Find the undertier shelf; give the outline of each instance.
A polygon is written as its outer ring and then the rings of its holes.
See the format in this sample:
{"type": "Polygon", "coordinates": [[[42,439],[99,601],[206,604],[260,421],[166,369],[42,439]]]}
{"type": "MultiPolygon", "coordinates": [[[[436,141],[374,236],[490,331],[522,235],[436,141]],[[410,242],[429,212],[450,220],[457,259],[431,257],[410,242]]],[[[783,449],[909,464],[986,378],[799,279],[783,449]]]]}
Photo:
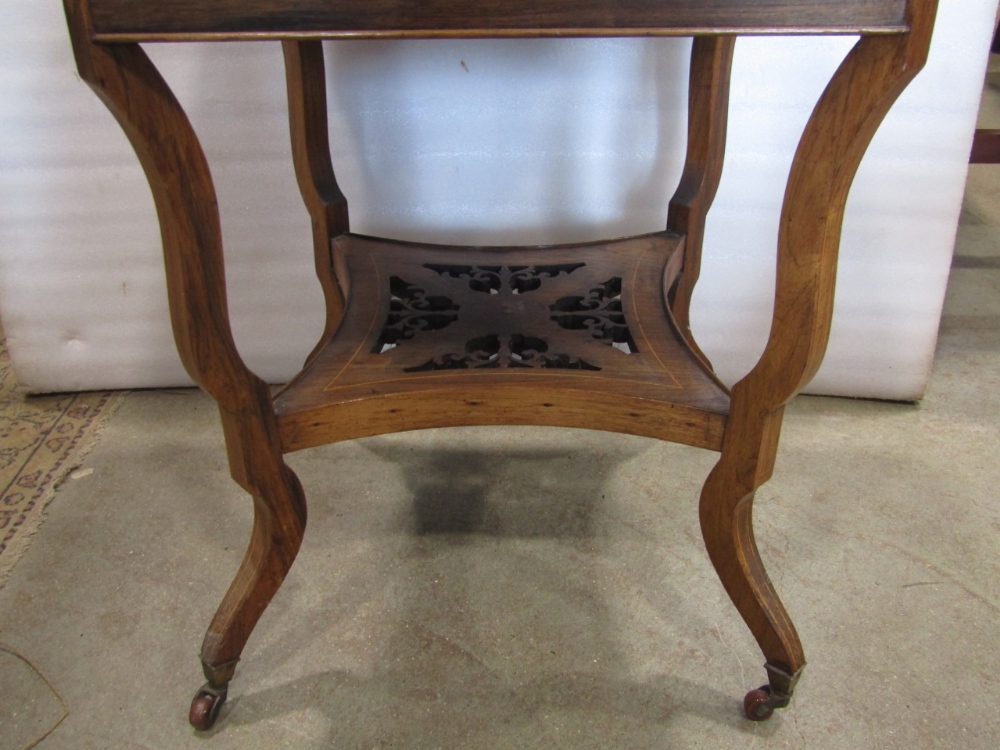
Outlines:
{"type": "Polygon", "coordinates": [[[654,437],[719,450],[729,403],[728,391],[689,348],[671,318],[663,297],[679,270],[684,240],[666,232],[610,241],[551,247],[442,247],[346,234],[332,240],[333,252],[348,301],[338,332],[299,376],[274,398],[283,447],[286,452],[335,441],[411,429],[460,425],[523,424],[594,428],[654,437]]]}

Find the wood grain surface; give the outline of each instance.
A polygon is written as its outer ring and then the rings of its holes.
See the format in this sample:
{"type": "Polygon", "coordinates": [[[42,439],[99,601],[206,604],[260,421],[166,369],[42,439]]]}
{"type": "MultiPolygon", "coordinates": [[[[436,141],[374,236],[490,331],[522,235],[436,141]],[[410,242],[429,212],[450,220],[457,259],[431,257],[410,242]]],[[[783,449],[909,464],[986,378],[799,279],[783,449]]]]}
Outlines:
{"type": "Polygon", "coordinates": [[[285,451],[362,436],[420,428],[477,424],[532,424],[595,428],[658,437],[707,448],[719,447],[728,403],[727,391],[691,352],[676,329],[664,301],[663,278],[675,276],[683,256],[683,241],[673,235],[662,233],[629,239],[572,246],[529,248],[450,248],[347,235],[335,239],[335,250],[351,281],[346,316],[332,343],[275,400],[285,451]],[[618,331],[636,347],[630,354],[612,345],[618,331]],[[605,283],[618,279],[620,299],[604,294],[605,283]],[[406,285],[403,300],[390,294],[394,281],[406,285]]]}
{"type": "Polygon", "coordinates": [[[719,0],[583,0],[483,0],[479,2],[457,2],[453,0],[218,0],[160,0],[156,2],[129,0],[90,0],[95,38],[102,41],[183,38],[280,38],[295,35],[310,37],[440,36],[639,35],[683,35],[730,30],[759,33],[816,32],[848,33],[900,31],[904,24],[905,0],[749,0],[738,2],[719,0]]]}

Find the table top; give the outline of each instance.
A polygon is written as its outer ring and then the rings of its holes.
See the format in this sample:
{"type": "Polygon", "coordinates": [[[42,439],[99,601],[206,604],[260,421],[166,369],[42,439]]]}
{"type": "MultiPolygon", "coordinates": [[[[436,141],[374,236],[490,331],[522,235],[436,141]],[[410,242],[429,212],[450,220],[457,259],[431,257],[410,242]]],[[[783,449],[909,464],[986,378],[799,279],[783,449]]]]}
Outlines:
{"type": "Polygon", "coordinates": [[[633,36],[667,36],[735,32],[759,34],[811,33],[867,33],[905,31],[907,0],[572,0],[352,0],[100,0],[88,0],[94,40],[107,42],[193,39],[350,38],[380,37],[633,36]]]}

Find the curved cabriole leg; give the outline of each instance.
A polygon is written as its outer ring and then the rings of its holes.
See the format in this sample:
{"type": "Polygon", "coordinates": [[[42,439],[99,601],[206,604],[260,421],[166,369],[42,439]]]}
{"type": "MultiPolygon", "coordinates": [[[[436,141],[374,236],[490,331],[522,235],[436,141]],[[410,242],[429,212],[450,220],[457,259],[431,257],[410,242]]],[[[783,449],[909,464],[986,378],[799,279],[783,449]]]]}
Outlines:
{"type": "Polygon", "coordinates": [[[86,3],[81,0],[64,0],[80,76],[95,90],[121,125],[134,148],[147,175],[160,221],[171,321],[179,354],[190,376],[219,404],[232,476],[255,498],[254,530],[245,559],[206,636],[201,657],[209,683],[196,695],[189,717],[197,728],[206,729],[216,720],[239,656],[254,626],[282,582],[299,549],[306,520],[305,503],[299,481],[284,463],[269,387],[243,364],[233,340],[228,317],[221,235],[216,196],[205,156],[185,113],[154,66],[137,43],[93,44],[86,3]]]}
{"type": "Polygon", "coordinates": [[[817,104],[799,144],[787,184],[779,234],[776,295],[770,335],[763,354],[751,372],[733,387],[721,457],[704,486],[700,507],[702,531],[710,557],[725,588],[764,652],[770,684],[746,695],[744,709],[750,719],[763,720],[788,703],[805,662],[799,638],[766,573],[754,540],[752,513],[754,493],[772,475],[784,405],[812,380],[822,360],[830,331],[840,235],[848,192],[862,157],[889,108],[926,61],[937,1],[913,0],[907,6],[908,33],[891,36],[863,36],[842,63],[817,104]]]}
{"type": "Polygon", "coordinates": [[[304,530],[305,518],[297,509],[304,506],[304,498],[297,479],[289,472],[283,489],[271,498],[254,497],[255,519],[250,543],[243,561],[205,636],[201,654],[202,664],[207,682],[196,694],[192,702],[189,717],[191,723],[196,729],[205,730],[212,726],[227,695],[228,687],[243,649],[261,615],[281,585],[297,554],[304,530]]]}
{"type": "Polygon", "coordinates": [[[207,682],[196,694],[190,709],[190,722],[196,729],[205,730],[212,726],[227,695],[228,687],[243,649],[258,620],[281,585],[297,554],[304,531],[305,517],[296,509],[304,507],[304,498],[297,479],[290,471],[285,481],[286,486],[270,498],[254,497],[255,519],[250,543],[243,561],[205,636],[201,654],[202,664],[207,682]]]}
{"type": "Polygon", "coordinates": [[[221,414],[233,478],[253,495],[255,514],[251,539],[242,563],[204,638],[201,655],[202,665],[208,682],[194,696],[188,716],[195,729],[204,730],[212,726],[227,695],[228,686],[243,650],[255,626],[284,580],[301,546],[307,518],[305,498],[298,478],[282,461],[273,415],[269,411],[251,415],[233,415],[223,410],[221,414]]]}
{"type": "Polygon", "coordinates": [[[753,532],[753,503],[756,490],[771,474],[782,415],[778,413],[765,421],[753,440],[735,440],[723,445],[722,456],[702,488],[700,508],[701,528],[706,548],[721,582],[764,653],[769,684],[747,694],[743,706],[747,717],[756,721],[768,720],[775,709],[787,707],[805,663],[805,657],[799,637],[764,568],[753,532]],[[742,451],[747,445],[757,447],[742,451]]]}
{"type": "Polygon", "coordinates": [[[805,658],[799,637],[765,570],[756,545],[752,523],[753,491],[746,493],[728,475],[725,457],[710,475],[703,489],[700,506],[701,527],[708,553],[724,587],[756,639],[766,659],[769,684],[747,694],[743,707],[748,718],[762,720],[769,718],[774,709],[787,706],[797,681],[805,665],[805,658]]]}

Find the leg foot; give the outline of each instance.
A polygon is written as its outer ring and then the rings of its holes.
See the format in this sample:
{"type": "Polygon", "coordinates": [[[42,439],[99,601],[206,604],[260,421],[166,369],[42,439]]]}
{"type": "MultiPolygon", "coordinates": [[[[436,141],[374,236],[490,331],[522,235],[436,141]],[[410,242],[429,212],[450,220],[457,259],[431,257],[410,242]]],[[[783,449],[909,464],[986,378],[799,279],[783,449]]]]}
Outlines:
{"type": "Polygon", "coordinates": [[[774,709],[787,705],[794,683],[805,664],[801,643],[789,616],[783,606],[764,568],[754,537],[752,520],[753,490],[746,492],[728,476],[730,469],[721,461],[704,485],[700,507],[702,531],[710,558],[724,587],[757,641],[766,659],[769,678],[769,694],[753,690],[746,698],[746,709],[749,719],[765,720],[774,709]]]}
{"type": "Polygon", "coordinates": [[[747,693],[744,699],[743,706],[746,717],[753,721],[765,721],[771,717],[775,709],[787,707],[790,703],[795,686],[801,674],[801,669],[792,676],[783,670],[770,664],[765,665],[769,675],[770,683],[747,693]]]}
{"type": "Polygon", "coordinates": [[[199,729],[208,729],[215,721],[242,652],[256,624],[283,581],[295,558],[301,544],[306,523],[306,506],[303,491],[297,478],[281,459],[280,450],[274,446],[272,438],[276,430],[272,416],[263,415],[260,420],[235,416],[221,410],[233,476],[251,493],[254,501],[254,522],[249,545],[239,569],[204,638],[201,653],[202,667],[208,681],[195,697],[189,714],[192,725],[199,729]]]}
{"type": "Polygon", "coordinates": [[[220,709],[227,699],[228,686],[216,687],[207,682],[197,693],[192,701],[189,712],[189,722],[196,729],[200,731],[206,731],[212,727],[218,717],[220,709]]]}

